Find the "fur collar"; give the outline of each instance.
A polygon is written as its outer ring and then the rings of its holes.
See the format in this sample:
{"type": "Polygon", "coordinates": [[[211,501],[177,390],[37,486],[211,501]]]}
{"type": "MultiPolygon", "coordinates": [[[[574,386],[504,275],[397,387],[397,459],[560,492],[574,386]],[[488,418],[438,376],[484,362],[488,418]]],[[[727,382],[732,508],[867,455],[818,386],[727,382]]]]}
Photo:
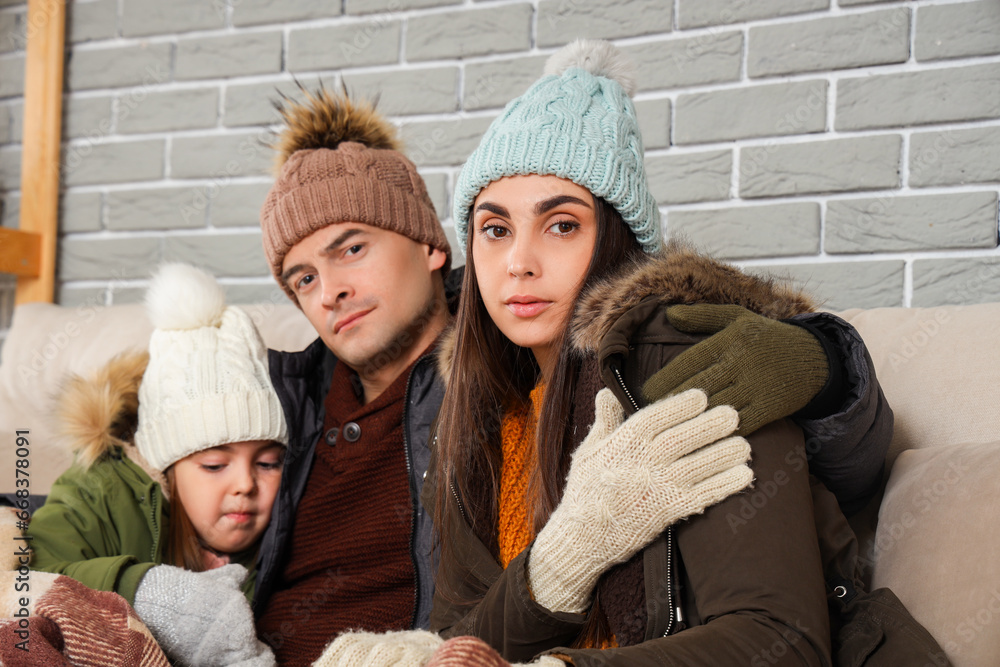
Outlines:
{"type": "Polygon", "coordinates": [[[700,254],[678,242],[671,242],[662,253],[646,257],[634,264],[626,267],[615,276],[593,286],[579,300],[571,326],[570,339],[575,348],[580,351],[596,352],[604,338],[622,315],[648,297],[655,296],[665,305],[706,303],[713,304],[736,304],[770,318],[781,319],[816,309],[814,303],[803,293],[776,280],[743,273],[740,269],[700,254]]]}
{"type": "Polygon", "coordinates": [[[147,351],[121,353],[88,377],[74,375],[69,378],[62,389],[57,410],[60,436],[66,441],[82,466],[88,468],[115,448],[120,447],[126,456],[138,465],[167,492],[162,474],[151,467],[134,445],[133,438],[138,422],[138,392],[149,358],[147,351]]]}

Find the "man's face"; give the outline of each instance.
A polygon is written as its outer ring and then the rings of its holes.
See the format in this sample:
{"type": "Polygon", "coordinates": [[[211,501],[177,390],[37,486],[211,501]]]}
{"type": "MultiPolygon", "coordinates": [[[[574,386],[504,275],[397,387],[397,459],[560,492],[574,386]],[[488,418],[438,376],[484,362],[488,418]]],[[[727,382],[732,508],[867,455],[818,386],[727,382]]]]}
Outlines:
{"type": "Polygon", "coordinates": [[[386,376],[394,378],[439,335],[440,328],[426,325],[442,321],[445,303],[437,303],[439,281],[434,272],[445,264],[446,256],[443,252],[391,231],[360,223],[344,222],[330,225],[315,232],[292,247],[282,262],[282,280],[293,290],[304,313],[328,347],[339,358],[360,374],[363,381],[369,377],[386,376]]]}

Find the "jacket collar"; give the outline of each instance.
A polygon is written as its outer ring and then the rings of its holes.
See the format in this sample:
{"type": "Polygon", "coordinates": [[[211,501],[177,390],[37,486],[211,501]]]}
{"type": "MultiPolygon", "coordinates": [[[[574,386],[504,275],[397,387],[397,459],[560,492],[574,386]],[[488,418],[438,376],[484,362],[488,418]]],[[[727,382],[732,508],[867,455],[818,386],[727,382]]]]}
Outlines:
{"type": "Polygon", "coordinates": [[[814,309],[814,304],[805,294],[773,279],[744,273],[740,269],[698,253],[676,242],[671,242],[662,253],[647,256],[625,267],[614,276],[591,287],[579,300],[571,325],[570,337],[572,345],[580,352],[593,353],[599,350],[602,342],[624,315],[644,302],[648,308],[679,304],[735,304],[770,318],[782,319],[814,309]]]}

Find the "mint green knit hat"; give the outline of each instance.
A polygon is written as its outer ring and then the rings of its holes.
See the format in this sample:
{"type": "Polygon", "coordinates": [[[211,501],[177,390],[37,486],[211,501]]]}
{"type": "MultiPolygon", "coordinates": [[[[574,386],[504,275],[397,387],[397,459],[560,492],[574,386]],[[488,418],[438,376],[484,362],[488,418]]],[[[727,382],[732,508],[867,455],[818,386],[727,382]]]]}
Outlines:
{"type": "Polygon", "coordinates": [[[611,204],[620,214],[646,252],[653,253],[662,248],[659,209],[649,190],[643,159],[644,152],[635,110],[630,97],[634,84],[631,74],[632,65],[613,44],[605,41],[577,40],[552,55],[546,64],[545,74],[521,96],[511,101],[489,127],[478,146],[465,163],[456,183],[453,218],[460,246],[464,252],[471,208],[480,191],[490,183],[506,176],[536,174],[562,177],[588,189],[591,193],[611,204]]]}

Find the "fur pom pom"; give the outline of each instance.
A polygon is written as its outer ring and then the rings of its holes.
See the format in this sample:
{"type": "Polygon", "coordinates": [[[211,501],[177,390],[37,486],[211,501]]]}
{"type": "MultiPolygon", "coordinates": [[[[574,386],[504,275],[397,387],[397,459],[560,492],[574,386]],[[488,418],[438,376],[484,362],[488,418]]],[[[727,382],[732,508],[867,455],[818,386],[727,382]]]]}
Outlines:
{"type": "Polygon", "coordinates": [[[162,265],[151,281],[146,297],[147,313],[155,328],[163,330],[189,330],[209,326],[218,326],[226,307],[224,291],[213,276],[190,265],[174,263],[162,265]]]}
{"type": "Polygon", "coordinates": [[[635,90],[635,68],[633,62],[624,55],[618,48],[608,41],[598,40],[577,39],[556,52],[547,60],[544,71],[544,75],[559,75],[568,69],[574,67],[583,69],[596,76],[601,76],[617,81],[631,98],[635,90]]]}
{"type": "Polygon", "coordinates": [[[375,111],[374,104],[366,101],[353,102],[345,91],[339,96],[321,86],[315,93],[298,84],[306,99],[300,103],[282,95],[284,102],[275,104],[285,124],[274,147],[277,151],[275,170],[279,171],[290,156],[298,150],[324,148],[335,149],[340,143],[350,141],[361,143],[371,148],[401,149],[396,127],[375,111]]]}
{"type": "Polygon", "coordinates": [[[150,356],[144,351],[122,353],[98,370],[91,377],[71,376],[62,389],[57,411],[60,435],[68,441],[84,467],[89,467],[114,445],[127,447],[132,441],[138,422],[138,390],[150,356]]]}

